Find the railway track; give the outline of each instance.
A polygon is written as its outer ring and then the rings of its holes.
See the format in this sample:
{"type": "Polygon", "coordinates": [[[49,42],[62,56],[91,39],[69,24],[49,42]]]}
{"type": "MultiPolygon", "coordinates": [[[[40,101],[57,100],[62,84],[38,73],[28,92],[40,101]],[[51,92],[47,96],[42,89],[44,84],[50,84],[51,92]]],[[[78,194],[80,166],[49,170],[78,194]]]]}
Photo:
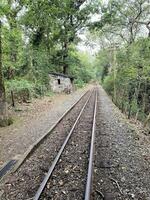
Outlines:
{"type": "Polygon", "coordinates": [[[49,199],[47,198],[56,199],[83,199],[84,195],[84,189],[86,184],[85,196],[85,200],[90,200],[90,195],[92,184],[92,173],[94,150],[95,128],[95,124],[97,101],[97,95],[96,90],[94,95],[90,95],[84,105],[79,114],[68,135],[61,148],[50,167],[48,172],[45,176],[36,194],[33,199],[35,200],[44,199],[49,199]],[[76,165],[78,158],[81,162],[76,165]],[[61,158],[61,162],[59,162],[60,156],[61,158]],[[56,177],[58,177],[57,180],[57,185],[56,182],[56,177]],[[88,163],[88,156],[89,158],[89,166],[88,163]],[[90,146],[90,153],[88,150],[90,146]],[[52,178],[52,184],[50,178],[52,178]],[[54,170],[54,175],[52,174],[54,170]],[[87,181],[85,180],[87,176],[87,181]]]}
{"type": "Polygon", "coordinates": [[[13,176],[13,188],[9,187],[10,195],[4,193],[2,200],[7,199],[31,199],[35,200],[42,199],[57,199],[62,200],[71,199],[78,200],[82,199],[89,200],[90,198],[92,187],[92,180],[94,153],[95,124],[96,120],[97,98],[97,89],[94,90],[85,94],[80,100],[70,113],[68,113],[62,121],[56,127],[51,135],[47,136],[45,140],[41,143],[39,145],[25,162],[20,168],[13,176]]]}

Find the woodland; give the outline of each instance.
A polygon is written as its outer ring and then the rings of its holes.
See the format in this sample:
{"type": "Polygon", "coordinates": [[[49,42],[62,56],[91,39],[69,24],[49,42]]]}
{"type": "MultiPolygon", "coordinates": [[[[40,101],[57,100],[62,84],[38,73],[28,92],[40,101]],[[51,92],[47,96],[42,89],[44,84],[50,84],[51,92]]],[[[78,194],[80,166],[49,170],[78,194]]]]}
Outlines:
{"type": "Polygon", "coordinates": [[[146,126],[150,119],[150,5],[149,0],[111,0],[107,1],[97,0],[1,0],[0,3],[0,126],[7,126],[13,122],[8,113],[8,105],[14,107],[16,103],[27,102],[32,98],[37,98],[46,95],[50,92],[48,74],[50,72],[58,72],[71,75],[75,77],[74,83],[77,87],[81,87],[93,80],[100,83],[111,97],[113,101],[128,117],[137,120],[143,121],[146,126]],[[79,51],[78,46],[82,39],[80,35],[85,35],[86,40],[84,44],[85,49],[89,46],[96,49],[96,53],[90,56],[86,51],[79,51]],[[99,45],[95,48],[95,43],[99,45]]]}

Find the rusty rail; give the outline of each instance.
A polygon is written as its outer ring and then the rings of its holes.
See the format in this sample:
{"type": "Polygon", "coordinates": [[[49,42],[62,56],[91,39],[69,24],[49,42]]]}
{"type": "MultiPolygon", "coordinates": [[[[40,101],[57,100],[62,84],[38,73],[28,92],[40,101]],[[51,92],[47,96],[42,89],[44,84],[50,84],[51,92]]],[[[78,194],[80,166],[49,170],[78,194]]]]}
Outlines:
{"type": "Polygon", "coordinates": [[[95,102],[94,113],[93,119],[92,134],[91,140],[90,153],[89,161],[88,170],[87,179],[85,192],[85,196],[84,200],[90,200],[91,193],[92,189],[92,179],[93,169],[94,155],[94,151],[95,135],[96,120],[97,104],[97,90],[96,92],[95,102]]]}
{"type": "Polygon", "coordinates": [[[77,124],[86,106],[89,101],[90,98],[93,92],[94,91],[92,91],[85,103],[80,112],[77,118],[70,131],[64,142],[59,151],[52,164],[49,169],[47,174],[45,176],[42,182],[35,195],[33,198],[33,200],[39,200],[44,190],[46,185],[52,174],[61,156],[66,146],[66,145],[68,142],[77,124]]]}

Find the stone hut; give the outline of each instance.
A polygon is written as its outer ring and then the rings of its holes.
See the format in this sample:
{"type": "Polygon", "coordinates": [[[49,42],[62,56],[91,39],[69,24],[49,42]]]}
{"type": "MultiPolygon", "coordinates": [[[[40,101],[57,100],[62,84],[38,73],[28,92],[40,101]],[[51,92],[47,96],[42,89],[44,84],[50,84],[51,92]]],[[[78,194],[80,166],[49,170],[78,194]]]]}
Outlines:
{"type": "Polygon", "coordinates": [[[74,78],[70,76],[64,74],[58,73],[49,73],[49,77],[50,81],[49,81],[51,89],[54,92],[59,93],[63,92],[67,93],[71,93],[73,89],[73,82],[74,78]]]}

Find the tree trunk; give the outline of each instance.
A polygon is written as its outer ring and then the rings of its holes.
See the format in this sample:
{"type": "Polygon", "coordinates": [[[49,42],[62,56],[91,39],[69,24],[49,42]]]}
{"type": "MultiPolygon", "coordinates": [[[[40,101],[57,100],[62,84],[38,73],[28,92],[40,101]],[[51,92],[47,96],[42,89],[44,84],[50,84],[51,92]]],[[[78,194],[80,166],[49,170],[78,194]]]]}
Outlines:
{"type": "Polygon", "coordinates": [[[129,103],[129,107],[128,114],[128,119],[132,118],[131,117],[131,103],[129,103]]]}
{"type": "Polygon", "coordinates": [[[68,56],[68,45],[66,41],[64,44],[63,50],[64,48],[63,62],[63,73],[66,74],[67,74],[68,68],[68,64],[66,60],[66,59],[68,56]]]}
{"type": "Polygon", "coordinates": [[[143,106],[142,104],[142,109],[145,114],[146,112],[146,103],[148,91],[147,88],[147,79],[145,79],[144,88],[144,92],[142,96],[143,106]]]}
{"type": "Polygon", "coordinates": [[[116,83],[117,70],[116,67],[116,48],[114,44],[113,51],[113,83],[114,81],[113,90],[114,90],[113,93],[113,99],[114,103],[117,103],[116,99],[117,101],[117,96],[116,83]]]}
{"type": "Polygon", "coordinates": [[[12,103],[12,107],[16,107],[15,106],[14,94],[12,90],[11,92],[11,97],[12,103]]]}
{"type": "Polygon", "coordinates": [[[2,23],[0,20],[0,126],[4,126],[8,125],[8,117],[7,106],[6,99],[5,90],[3,78],[2,65],[2,23]]]}
{"type": "Polygon", "coordinates": [[[145,128],[148,123],[149,121],[150,123],[150,112],[146,119],[144,123],[144,126],[145,128]]]}

